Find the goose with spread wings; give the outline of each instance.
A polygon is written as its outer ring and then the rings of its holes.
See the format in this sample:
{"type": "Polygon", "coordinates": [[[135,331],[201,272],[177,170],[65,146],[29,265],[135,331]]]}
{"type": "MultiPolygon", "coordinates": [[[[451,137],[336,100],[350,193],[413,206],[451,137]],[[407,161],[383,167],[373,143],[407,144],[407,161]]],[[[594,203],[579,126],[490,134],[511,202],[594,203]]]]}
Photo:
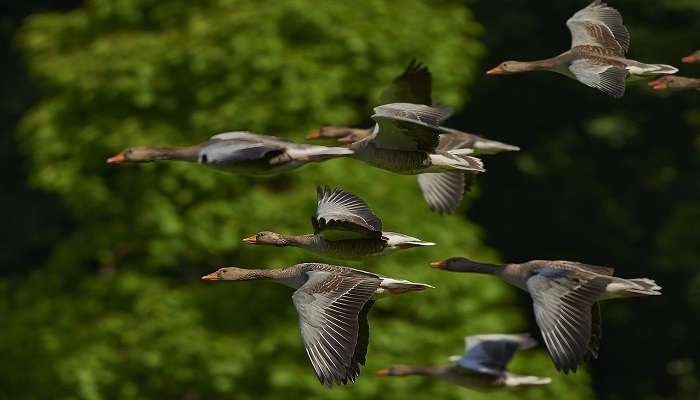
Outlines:
{"type": "Polygon", "coordinates": [[[423,290],[433,286],[383,276],[347,267],[315,263],[303,263],[280,269],[250,269],[234,267],[225,267],[201,278],[205,280],[225,280],[236,281],[259,280],[270,280],[296,289],[291,298],[296,309],[302,338],[307,355],[319,380],[323,385],[330,386],[355,382],[360,373],[360,366],[365,364],[369,337],[367,315],[375,299],[383,296],[423,290]]]}
{"type": "Polygon", "coordinates": [[[460,386],[480,391],[487,391],[499,389],[522,389],[530,386],[545,385],[551,382],[550,378],[544,377],[521,375],[509,372],[506,367],[517,351],[535,347],[537,343],[529,334],[488,334],[469,336],[465,337],[465,350],[463,355],[449,357],[450,365],[443,367],[428,367],[395,366],[377,371],[378,376],[402,376],[421,375],[441,379],[460,386]]]}
{"type": "Polygon", "coordinates": [[[421,240],[417,238],[393,232],[383,231],[382,221],[374,213],[364,201],[355,195],[339,188],[331,189],[327,187],[317,187],[317,212],[312,218],[314,234],[298,235],[288,235],[267,231],[260,232],[255,235],[242,239],[244,243],[283,247],[290,246],[302,248],[312,252],[333,258],[341,259],[358,260],[371,256],[383,254],[397,250],[425,246],[431,246],[435,244],[421,240]]]}
{"type": "Polygon", "coordinates": [[[599,0],[595,0],[583,9],[575,13],[566,23],[572,38],[571,49],[555,57],[543,60],[523,62],[515,61],[507,61],[488,71],[489,76],[543,70],[556,72],[577,80],[585,85],[598,89],[615,98],[624,96],[626,78],[642,78],[676,73],[678,69],[672,66],[663,64],[648,64],[625,58],[630,45],[630,35],[623,22],[621,14],[614,8],[599,0]]]}
{"type": "MultiPolygon", "coordinates": [[[[464,192],[470,189],[471,185],[474,180],[475,172],[444,172],[417,175],[418,183],[424,198],[430,209],[440,213],[449,213],[454,211],[460,203],[464,192]]],[[[379,105],[400,102],[429,105],[433,104],[431,93],[432,81],[431,74],[427,66],[412,60],[402,74],[397,77],[380,95],[379,105]]],[[[463,154],[478,155],[494,154],[506,151],[519,151],[518,147],[446,127],[440,127],[438,151],[443,152],[458,150],[463,154]]],[[[325,126],[308,134],[307,139],[335,139],[339,142],[351,144],[366,138],[372,134],[373,128],[366,129],[330,126],[325,126]]]]}
{"type": "Polygon", "coordinates": [[[289,171],[311,162],[323,161],[333,158],[351,155],[353,150],[341,147],[330,147],[295,143],[287,139],[241,131],[221,133],[213,136],[207,141],[198,145],[182,147],[130,147],[106,160],[111,164],[171,160],[190,161],[228,171],[249,175],[270,175],[289,171]]]}
{"type": "Polygon", "coordinates": [[[601,333],[601,320],[598,300],[633,297],[661,295],[660,288],[653,280],[645,278],[633,279],[625,279],[613,276],[614,269],[568,261],[536,260],[518,264],[513,263],[501,265],[477,262],[461,257],[456,257],[442,261],[432,262],[433,267],[450,271],[478,273],[495,275],[507,282],[528,292],[533,302],[535,319],[556,368],[565,373],[577,371],[577,366],[589,358],[597,358],[601,333]]]}

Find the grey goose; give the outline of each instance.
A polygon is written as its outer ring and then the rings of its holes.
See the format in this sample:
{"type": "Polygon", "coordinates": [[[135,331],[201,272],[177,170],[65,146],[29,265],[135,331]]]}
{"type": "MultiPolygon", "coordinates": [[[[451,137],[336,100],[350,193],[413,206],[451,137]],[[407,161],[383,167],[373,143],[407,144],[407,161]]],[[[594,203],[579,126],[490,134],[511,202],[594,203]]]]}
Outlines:
{"type": "Polygon", "coordinates": [[[367,315],[375,299],[380,297],[422,290],[432,286],[420,283],[386,277],[376,274],[346,267],[319,263],[302,263],[281,269],[248,269],[233,267],[225,267],[201,278],[207,280],[246,281],[251,280],[270,280],[296,289],[292,296],[293,303],[296,309],[302,338],[307,355],[320,382],[324,385],[329,386],[354,382],[360,374],[360,366],[365,364],[369,335],[367,315]]]}
{"type": "Polygon", "coordinates": [[[602,329],[598,300],[656,295],[661,295],[660,288],[653,280],[645,278],[635,279],[624,279],[613,276],[614,269],[568,261],[536,260],[518,264],[514,263],[501,265],[477,262],[461,257],[456,257],[431,263],[434,268],[457,272],[468,272],[494,275],[515,286],[528,292],[533,302],[535,319],[556,368],[565,373],[577,370],[578,365],[590,357],[597,358],[602,329]]]}
{"type": "Polygon", "coordinates": [[[550,384],[551,379],[547,377],[520,375],[507,371],[507,365],[517,351],[532,348],[538,343],[527,334],[488,334],[469,336],[465,337],[465,350],[463,355],[449,357],[450,364],[445,367],[423,367],[395,366],[377,371],[378,376],[402,376],[421,375],[441,379],[453,384],[480,391],[488,391],[501,389],[512,390],[533,386],[550,384]]]}
{"type": "MultiPolygon", "coordinates": [[[[418,183],[424,198],[430,209],[440,213],[452,213],[461,202],[464,192],[469,190],[474,180],[476,173],[470,172],[444,172],[421,174],[417,175],[418,183]]],[[[395,78],[393,82],[381,93],[379,105],[400,102],[429,105],[433,104],[432,97],[432,78],[429,69],[413,59],[402,74],[395,78]]],[[[438,151],[445,152],[452,150],[459,150],[463,154],[479,155],[492,154],[504,151],[519,151],[518,147],[487,139],[454,129],[440,126],[438,151]]],[[[342,143],[354,143],[366,138],[372,134],[373,129],[362,129],[345,127],[325,126],[313,131],[307,135],[307,139],[335,139],[342,143]]]]}
{"type": "Polygon", "coordinates": [[[362,199],[339,188],[333,190],[327,187],[317,187],[317,208],[316,213],[312,218],[313,234],[299,235],[286,235],[268,231],[264,231],[243,239],[244,243],[282,247],[290,246],[302,248],[329,257],[341,259],[358,260],[371,256],[383,254],[392,251],[422,246],[431,246],[435,243],[423,241],[417,238],[397,233],[382,230],[382,222],[362,199]]]}
{"type": "Polygon", "coordinates": [[[287,139],[248,132],[227,132],[212,136],[208,141],[197,145],[184,147],[131,147],[108,159],[107,163],[114,164],[129,162],[146,162],[164,160],[178,160],[195,162],[217,168],[243,174],[254,175],[269,175],[289,171],[297,168],[310,162],[321,161],[352,154],[352,150],[340,147],[330,147],[295,143],[287,139]]]}
{"type": "Polygon", "coordinates": [[[575,13],[566,23],[572,38],[571,49],[555,57],[537,61],[520,62],[516,61],[507,61],[488,71],[489,75],[509,74],[542,70],[555,72],[577,80],[585,85],[598,89],[615,98],[623,97],[625,90],[625,80],[631,77],[638,78],[676,73],[678,69],[672,66],[663,64],[648,64],[625,58],[630,44],[630,35],[619,12],[600,0],[596,0],[583,9],[575,13]]]}

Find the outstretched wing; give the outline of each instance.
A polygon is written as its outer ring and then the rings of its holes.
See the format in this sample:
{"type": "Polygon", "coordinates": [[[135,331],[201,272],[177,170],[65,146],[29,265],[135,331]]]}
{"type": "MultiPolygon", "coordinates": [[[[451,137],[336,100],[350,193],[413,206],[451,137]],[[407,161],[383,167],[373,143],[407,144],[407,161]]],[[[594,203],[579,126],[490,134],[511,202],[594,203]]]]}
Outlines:
{"type": "Polygon", "coordinates": [[[625,90],[625,80],[628,74],[627,70],[621,66],[611,65],[608,63],[599,63],[592,59],[588,58],[586,59],[579,59],[573,62],[569,67],[569,69],[576,79],[587,86],[596,88],[616,98],[623,97],[625,90]]]}
{"type": "Polygon", "coordinates": [[[312,219],[314,233],[323,235],[326,239],[333,240],[363,237],[377,238],[382,236],[382,222],[363,200],[353,194],[338,188],[332,190],[328,186],[323,187],[317,187],[317,213],[312,219]]]}
{"type": "Polygon", "coordinates": [[[572,39],[572,48],[578,46],[590,46],[601,47],[612,50],[616,56],[624,57],[629,48],[630,40],[630,36],[626,27],[624,26],[621,14],[614,8],[610,7],[598,0],[592,2],[589,6],[575,13],[566,23],[571,33],[572,39]]]}
{"type": "Polygon", "coordinates": [[[371,140],[378,147],[389,149],[409,151],[422,151],[430,153],[434,152],[439,143],[439,136],[442,131],[439,125],[449,114],[449,110],[417,104],[407,103],[392,103],[373,108],[375,113],[372,117],[378,124],[378,130],[371,140]]]}
{"type": "Polygon", "coordinates": [[[507,365],[510,361],[517,350],[534,347],[536,343],[529,334],[502,334],[480,335],[469,336],[465,337],[465,354],[457,360],[457,364],[461,367],[487,374],[498,375],[502,374],[505,370],[507,365]]]}
{"type": "Polygon", "coordinates": [[[339,275],[323,271],[308,272],[309,279],[292,296],[298,315],[301,334],[307,354],[320,382],[328,386],[354,381],[359,375],[359,365],[364,363],[368,328],[364,325],[361,332],[359,319],[363,309],[379,286],[380,280],[376,278],[339,275]],[[363,342],[358,350],[358,336],[363,342]]]}
{"type": "Polygon", "coordinates": [[[432,105],[431,92],[431,74],[428,67],[415,60],[411,60],[403,73],[394,79],[391,85],[384,89],[380,96],[378,105],[403,102],[408,103],[432,105]]]}
{"type": "Polygon", "coordinates": [[[583,277],[566,270],[542,268],[535,275],[528,279],[526,285],[533,300],[533,304],[536,321],[551,357],[557,369],[566,373],[570,371],[576,371],[578,365],[584,361],[589,349],[592,330],[591,311],[594,303],[605,290],[610,278],[604,276],[594,275],[583,277]]]}
{"type": "Polygon", "coordinates": [[[453,212],[459,205],[467,188],[467,183],[471,184],[474,178],[474,174],[472,174],[456,171],[433,173],[424,173],[417,176],[418,183],[424,198],[430,209],[441,214],[453,212]]]}

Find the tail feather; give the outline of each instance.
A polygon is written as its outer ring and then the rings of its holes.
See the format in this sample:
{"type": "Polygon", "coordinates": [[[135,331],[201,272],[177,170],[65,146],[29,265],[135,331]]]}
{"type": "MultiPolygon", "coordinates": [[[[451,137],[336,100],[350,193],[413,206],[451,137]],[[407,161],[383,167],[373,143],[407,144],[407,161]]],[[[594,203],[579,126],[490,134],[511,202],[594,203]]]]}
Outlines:
{"type": "Polygon", "coordinates": [[[660,289],[662,289],[654,280],[646,278],[637,278],[627,280],[631,282],[637,287],[628,288],[628,292],[637,293],[643,295],[661,295],[660,289]]]}
{"type": "Polygon", "coordinates": [[[519,375],[511,373],[506,372],[505,381],[505,386],[510,387],[526,386],[537,385],[543,385],[551,383],[551,378],[547,377],[529,376],[519,375]]]}
{"type": "Polygon", "coordinates": [[[485,172],[482,161],[478,158],[464,154],[460,154],[461,152],[458,148],[457,150],[445,152],[437,154],[430,154],[430,158],[432,165],[444,168],[450,170],[457,170],[481,172],[485,172]]]}
{"type": "Polygon", "coordinates": [[[474,147],[476,154],[494,154],[505,151],[518,151],[521,149],[517,146],[511,145],[497,141],[481,139],[475,142],[474,147]]]}

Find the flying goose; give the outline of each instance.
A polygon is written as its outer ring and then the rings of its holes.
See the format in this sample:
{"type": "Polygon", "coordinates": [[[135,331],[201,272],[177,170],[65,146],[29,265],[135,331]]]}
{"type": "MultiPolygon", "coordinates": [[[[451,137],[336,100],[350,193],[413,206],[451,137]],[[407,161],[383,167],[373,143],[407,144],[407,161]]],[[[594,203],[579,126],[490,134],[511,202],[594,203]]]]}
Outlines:
{"type": "Polygon", "coordinates": [[[293,170],[309,162],[320,161],[352,154],[352,150],[340,147],[331,147],[303,144],[298,144],[286,139],[247,132],[228,132],[214,135],[206,142],[197,145],[186,147],[131,147],[108,159],[107,163],[114,164],[128,162],[144,162],[164,160],[178,160],[195,162],[238,173],[252,175],[269,175],[293,170]]]}
{"type": "MultiPolygon", "coordinates": [[[[441,173],[419,174],[417,177],[420,188],[426,202],[431,209],[440,213],[449,213],[454,211],[460,203],[464,192],[469,189],[476,173],[470,172],[463,173],[445,172],[441,173]]],[[[380,95],[380,104],[403,102],[428,105],[433,104],[431,93],[432,80],[431,75],[427,67],[413,60],[408,65],[405,71],[394,80],[380,95]]],[[[504,151],[519,151],[518,147],[487,139],[451,128],[440,127],[438,151],[460,150],[464,154],[478,155],[493,154],[504,151]]],[[[362,129],[343,127],[325,126],[309,133],[306,139],[336,139],[342,143],[354,143],[366,138],[372,134],[372,129],[362,129]]]]}
{"type": "Polygon", "coordinates": [[[360,374],[360,366],[365,364],[369,335],[367,315],[375,299],[383,296],[423,290],[432,286],[425,284],[390,278],[367,272],[342,266],[314,263],[302,263],[281,269],[246,269],[234,267],[225,267],[201,278],[205,280],[226,280],[235,281],[258,280],[270,280],[296,289],[292,297],[298,316],[301,334],[306,352],[320,382],[324,385],[329,386],[354,382],[360,374]]]}
{"type": "Polygon", "coordinates": [[[333,190],[327,187],[317,187],[317,212],[312,218],[314,233],[305,235],[287,235],[266,231],[260,232],[255,235],[242,239],[244,243],[284,247],[288,246],[299,247],[329,257],[341,259],[359,260],[368,256],[384,254],[390,251],[422,246],[431,246],[435,243],[423,241],[414,237],[382,230],[382,222],[362,199],[339,188],[333,190]]]}
{"type": "Polygon", "coordinates": [[[499,265],[477,262],[459,257],[431,263],[432,267],[457,272],[469,272],[495,275],[507,282],[529,293],[533,301],[535,318],[550,355],[557,369],[566,373],[570,371],[576,372],[577,366],[590,357],[597,358],[601,333],[601,321],[598,300],[655,295],[661,295],[660,288],[653,280],[645,278],[635,279],[626,279],[614,277],[612,268],[589,265],[577,262],[536,260],[518,264],[509,264],[499,265]]]}
{"type": "Polygon", "coordinates": [[[488,71],[489,75],[511,74],[523,72],[543,70],[556,72],[577,80],[585,85],[596,88],[615,98],[623,97],[625,90],[625,80],[629,77],[644,77],[677,73],[678,69],[670,65],[658,64],[647,64],[625,58],[630,44],[630,35],[623,23],[621,14],[614,8],[608,6],[600,0],[595,0],[585,8],[575,13],[566,23],[571,33],[572,39],[571,49],[553,58],[530,62],[507,61],[488,71]]]}
{"type": "Polygon", "coordinates": [[[450,365],[446,367],[429,368],[400,366],[395,366],[377,371],[378,376],[398,376],[421,375],[433,377],[444,380],[453,384],[480,391],[487,391],[499,389],[521,389],[529,386],[550,384],[551,379],[547,377],[528,376],[515,374],[507,371],[506,367],[514,355],[516,351],[532,348],[538,343],[527,334],[490,334],[486,335],[465,336],[465,350],[463,355],[449,357],[450,365]]]}

